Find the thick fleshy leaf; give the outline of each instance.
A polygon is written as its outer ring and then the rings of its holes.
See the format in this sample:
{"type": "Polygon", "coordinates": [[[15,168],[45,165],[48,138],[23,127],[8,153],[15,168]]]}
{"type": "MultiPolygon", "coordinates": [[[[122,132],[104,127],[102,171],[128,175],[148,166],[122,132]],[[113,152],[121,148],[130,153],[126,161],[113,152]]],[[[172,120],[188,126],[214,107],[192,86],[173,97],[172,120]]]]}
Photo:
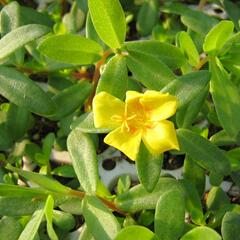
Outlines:
{"type": "Polygon", "coordinates": [[[187,32],[182,31],[182,32],[179,33],[177,37],[178,43],[182,51],[187,58],[190,65],[195,67],[199,64],[199,60],[200,60],[199,54],[194,43],[191,38],[187,32]]]}
{"type": "Polygon", "coordinates": [[[7,125],[3,123],[1,124],[0,125],[0,150],[5,150],[9,148],[13,145],[13,139],[11,135],[6,126],[7,125]]]}
{"type": "Polygon", "coordinates": [[[208,170],[222,175],[226,175],[230,173],[230,163],[228,159],[221,150],[209,141],[198,134],[186,129],[178,129],[177,132],[178,139],[180,144],[180,149],[189,155],[195,161],[200,165],[208,170]]]}
{"type": "Polygon", "coordinates": [[[138,155],[136,161],[137,170],[139,179],[141,183],[145,188],[148,192],[152,192],[155,187],[159,179],[162,165],[163,158],[163,154],[157,155],[152,155],[147,149],[143,143],[141,143],[138,155]]]}
{"type": "Polygon", "coordinates": [[[229,75],[218,60],[210,62],[210,67],[212,74],[211,85],[210,83],[211,88],[211,92],[216,110],[218,118],[224,130],[231,136],[236,137],[240,130],[240,124],[239,126],[240,118],[240,95],[236,87],[233,82],[229,79],[229,75]],[[224,85],[224,91],[222,90],[224,85]]]}
{"type": "Polygon", "coordinates": [[[89,0],[88,2],[89,10],[91,15],[92,21],[97,32],[100,37],[106,44],[112,48],[119,48],[123,43],[125,39],[126,31],[126,26],[125,15],[120,3],[119,0],[89,0]]]}
{"type": "Polygon", "coordinates": [[[233,21],[236,29],[239,30],[239,24],[238,22],[240,18],[240,9],[238,5],[233,2],[229,0],[224,0],[223,3],[224,9],[227,13],[229,18],[233,21]]]}
{"type": "Polygon", "coordinates": [[[2,217],[0,221],[0,235],[2,239],[5,239],[18,240],[19,237],[22,231],[22,227],[23,228],[19,221],[18,222],[17,218],[9,217],[4,216],[6,217],[2,217]]]}
{"type": "Polygon", "coordinates": [[[89,193],[95,193],[97,188],[98,178],[99,180],[98,173],[98,166],[96,152],[94,144],[90,136],[85,133],[83,133],[79,130],[75,128],[70,134],[67,141],[67,145],[70,156],[73,163],[73,166],[76,173],[79,181],[84,190],[89,193]]]}
{"type": "Polygon", "coordinates": [[[177,77],[175,75],[167,65],[159,59],[156,58],[151,55],[147,55],[140,52],[129,52],[129,53],[126,57],[127,66],[128,66],[131,71],[138,81],[139,81],[149,89],[158,90],[160,90],[169,83],[177,77]]]}
{"type": "Polygon", "coordinates": [[[96,240],[111,240],[115,238],[121,227],[117,220],[110,210],[97,198],[93,196],[87,196],[84,198],[83,205],[83,215],[85,219],[88,228],[96,240]]]}
{"type": "Polygon", "coordinates": [[[153,40],[141,40],[137,41],[132,41],[124,43],[124,47],[128,53],[141,53],[147,55],[149,55],[158,59],[165,63],[169,68],[174,69],[181,67],[186,61],[185,57],[184,56],[181,52],[179,48],[178,48],[173,45],[167,43],[163,43],[159,41],[153,40]]]}
{"type": "Polygon", "coordinates": [[[158,200],[161,195],[170,190],[177,191],[183,191],[182,186],[175,179],[171,178],[160,178],[157,184],[152,192],[150,193],[140,184],[132,188],[127,192],[121,195],[119,195],[116,199],[116,203],[119,208],[128,212],[134,212],[139,211],[145,209],[155,209],[158,200]]]}
{"type": "Polygon", "coordinates": [[[101,57],[103,51],[100,45],[94,41],[83,37],[79,35],[66,34],[64,35],[55,35],[47,38],[41,42],[38,48],[41,53],[52,59],[63,63],[72,64],[92,64],[98,61],[101,57]]]}
{"type": "Polygon", "coordinates": [[[37,85],[31,80],[23,74],[17,71],[12,68],[4,67],[0,67],[0,94],[2,95],[10,101],[21,107],[25,107],[30,111],[36,113],[40,115],[47,116],[53,115],[55,112],[55,104],[45,92],[37,85]]]}
{"type": "Polygon", "coordinates": [[[150,240],[158,240],[158,237],[151,231],[147,228],[142,226],[137,226],[138,225],[134,226],[130,226],[125,228],[120,231],[114,240],[150,240]]]}
{"type": "Polygon", "coordinates": [[[213,28],[212,28],[210,32],[206,35],[203,46],[203,50],[209,54],[210,55],[216,55],[218,51],[222,48],[233,32],[234,28],[234,26],[233,22],[226,20],[224,20],[220,22],[213,28]]]}
{"type": "Polygon", "coordinates": [[[227,212],[224,217],[222,221],[222,225],[221,230],[223,238],[223,240],[239,240],[240,238],[239,234],[240,218],[240,214],[235,212],[227,212]]]}
{"type": "Polygon", "coordinates": [[[159,239],[170,240],[174,239],[178,239],[182,234],[184,227],[185,209],[185,205],[183,192],[177,191],[173,191],[169,190],[169,191],[163,194],[159,199],[156,206],[154,225],[155,233],[158,235],[159,239]]]}
{"type": "Polygon", "coordinates": [[[42,204],[34,213],[30,221],[28,222],[20,236],[18,240],[24,240],[28,239],[29,240],[33,240],[35,237],[37,233],[39,227],[44,216],[44,205],[42,204]]]}
{"type": "Polygon", "coordinates": [[[193,72],[182,76],[178,78],[171,82],[160,91],[164,93],[166,93],[167,92],[177,97],[178,99],[178,108],[180,108],[191,101],[197,96],[205,89],[208,84],[210,80],[210,73],[207,71],[200,71],[196,72],[193,72]]]}
{"type": "Polygon", "coordinates": [[[14,104],[11,103],[7,114],[7,119],[6,126],[8,130],[8,131],[11,135],[11,136],[14,140],[18,140],[19,138],[23,137],[26,132],[28,129],[30,124],[31,114],[25,108],[19,107],[14,104]]]}
{"type": "Polygon", "coordinates": [[[47,27],[43,25],[33,24],[29,24],[15,29],[9,33],[4,36],[0,41],[0,58],[1,60],[7,57],[18,49],[22,47],[28,43],[46,34],[51,30],[47,27]]]}
{"type": "Polygon", "coordinates": [[[137,20],[137,28],[141,35],[144,36],[149,35],[152,31],[153,28],[157,22],[159,15],[159,4],[157,0],[148,0],[150,1],[145,1],[141,7],[138,13],[137,20]]]}
{"type": "Polygon", "coordinates": [[[51,118],[55,120],[59,120],[69,115],[79,108],[80,109],[90,94],[92,90],[92,85],[86,81],[83,81],[63,90],[52,98],[53,102],[55,103],[57,107],[57,111],[55,115],[51,118]]]}
{"type": "Polygon", "coordinates": [[[71,125],[71,129],[75,129],[76,128],[81,131],[87,133],[107,133],[111,131],[111,129],[107,128],[96,128],[94,124],[93,112],[88,112],[90,113],[85,113],[75,120],[71,125]]]}
{"type": "Polygon", "coordinates": [[[112,95],[120,99],[124,99],[125,97],[128,86],[128,72],[126,64],[126,61],[124,57],[120,55],[116,55],[109,61],[105,67],[104,71],[101,76],[97,87],[96,93],[103,91],[107,92],[112,95]]]}
{"type": "Polygon", "coordinates": [[[180,240],[201,240],[205,239],[212,240],[222,240],[221,236],[215,231],[212,229],[207,227],[201,226],[203,227],[197,227],[191,230],[184,235],[180,240]]]}
{"type": "Polygon", "coordinates": [[[70,189],[66,186],[63,185],[54,179],[52,179],[47,176],[33,172],[27,171],[10,166],[12,165],[7,165],[6,167],[7,169],[17,173],[22,176],[28,180],[32,181],[43,188],[50,191],[57,193],[68,194],[68,193],[70,189]]]}

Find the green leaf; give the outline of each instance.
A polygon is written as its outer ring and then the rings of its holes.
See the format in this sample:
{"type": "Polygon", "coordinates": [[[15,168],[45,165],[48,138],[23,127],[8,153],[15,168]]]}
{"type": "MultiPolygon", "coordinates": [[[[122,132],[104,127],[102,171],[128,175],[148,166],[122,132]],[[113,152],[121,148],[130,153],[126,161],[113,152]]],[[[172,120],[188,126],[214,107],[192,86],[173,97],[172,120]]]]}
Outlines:
{"type": "Polygon", "coordinates": [[[111,240],[115,238],[121,227],[117,220],[110,210],[97,198],[93,196],[87,196],[84,198],[83,205],[83,214],[88,228],[95,239],[96,240],[111,240]]]}
{"type": "Polygon", "coordinates": [[[38,185],[42,187],[47,190],[57,193],[68,194],[70,188],[67,187],[63,185],[57,181],[47,176],[40,174],[32,172],[19,169],[14,167],[10,165],[7,165],[5,168],[12,171],[17,173],[22,176],[28,180],[35,182],[38,185]]]}
{"type": "Polygon", "coordinates": [[[49,28],[43,25],[34,24],[30,24],[28,25],[22,26],[13,30],[2,38],[0,40],[0,60],[1,60],[7,57],[18,49],[22,47],[28,43],[48,33],[50,30],[49,28]]]}
{"type": "Polygon", "coordinates": [[[203,212],[202,208],[201,199],[198,193],[196,188],[191,181],[190,181],[183,179],[181,182],[182,186],[185,191],[185,197],[186,209],[187,211],[190,215],[193,222],[194,223],[199,225],[203,224],[203,212]]]}
{"type": "Polygon", "coordinates": [[[159,179],[163,160],[163,155],[152,155],[147,149],[143,143],[142,142],[140,148],[136,161],[137,170],[139,179],[141,183],[148,192],[152,192],[154,189],[159,179]]]}
{"type": "Polygon", "coordinates": [[[21,73],[20,73],[12,68],[4,67],[0,66],[0,94],[6,98],[10,101],[21,107],[25,107],[30,111],[36,113],[40,115],[47,116],[53,115],[55,111],[55,106],[53,102],[47,94],[37,85],[31,80],[27,77],[21,73]]]}
{"type": "Polygon", "coordinates": [[[118,234],[114,240],[150,240],[158,240],[157,236],[151,231],[147,228],[142,226],[130,226],[121,230],[118,234]]]}
{"type": "Polygon", "coordinates": [[[70,134],[67,141],[67,145],[71,160],[72,160],[74,169],[77,175],[79,181],[84,190],[89,193],[95,193],[96,191],[99,177],[98,176],[98,165],[96,151],[94,144],[90,136],[85,133],[83,133],[79,130],[78,129],[74,129],[70,134]]]}
{"type": "Polygon", "coordinates": [[[184,228],[185,208],[185,204],[184,200],[183,193],[179,191],[172,191],[170,190],[162,195],[159,199],[156,206],[154,225],[155,232],[161,240],[162,239],[167,240],[178,239],[182,234],[184,228]]]}
{"type": "Polygon", "coordinates": [[[38,50],[43,54],[52,59],[63,63],[72,64],[80,64],[84,65],[88,64],[92,64],[96,62],[100,59],[103,52],[102,48],[99,44],[92,40],[83,37],[79,35],[67,34],[62,35],[54,35],[43,40],[38,47],[38,50]]]}
{"type": "Polygon", "coordinates": [[[11,135],[11,137],[15,140],[17,140],[24,136],[28,129],[29,128],[30,120],[31,115],[30,114],[26,109],[19,107],[14,104],[11,103],[7,114],[7,119],[6,126],[8,130],[8,131],[11,135]]]}
{"type": "Polygon", "coordinates": [[[1,9],[0,18],[0,25],[1,35],[3,36],[10,32],[14,29],[18,28],[20,25],[20,4],[19,6],[18,2],[15,1],[8,4],[1,9]]]}
{"type": "Polygon", "coordinates": [[[105,67],[104,71],[101,76],[97,87],[96,93],[103,91],[107,92],[116,97],[120,99],[124,99],[125,97],[128,86],[128,72],[125,59],[124,57],[120,55],[116,55],[109,61],[105,67]]]}
{"type": "Polygon", "coordinates": [[[230,163],[228,159],[220,149],[206,139],[196,133],[193,132],[189,130],[183,129],[178,129],[177,131],[177,135],[180,145],[180,149],[189,155],[197,163],[208,170],[222,175],[228,175],[230,172],[230,163]]]}
{"type": "MultiPolygon", "coordinates": [[[[74,216],[72,214],[61,211],[55,210],[53,212],[53,221],[54,225],[55,225],[60,229],[67,232],[71,230],[75,227],[76,223],[74,216]]],[[[76,199],[80,202],[79,203],[81,203],[81,201],[80,199],[76,199]]],[[[64,204],[66,202],[65,200],[64,204]]],[[[79,204],[78,205],[79,208],[79,204]]]]}
{"type": "Polygon", "coordinates": [[[171,95],[175,95],[178,99],[178,108],[182,108],[181,107],[195,99],[207,86],[210,80],[210,73],[207,71],[199,71],[197,72],[193,72],[182,76],[178,78],[171,82],[161,90],[161,92],[166,93],[170,93],[171,95]]]}
{"type": "Polygon", "coordinates": [[[159,41],[153,40],[138,40],[140,41],[135,41],[127,42],[125,43],[123,48],[128,52],[131,54],[134,53],[141,53],[147,55],[149,55],[165,63],[169,68],[174,69],[181,67],[186,61],[185,57],[184,56],[181,52],[179,48],[178,48],[173,45],[167,43],[163,43],[159,41]]]}
{"type": "Polygon", "coordinates": [[[213,28],[212,28],[210,32],[206,35],[203,46],[203,50],[209,54],[210,55],[217,55],[217,52],[222,48],[233,32],[234,28],[234,25],[232,21],[226,20],[224,20],[220,22],[213,28]]]}
{"type": "Polygon", "coordinates": [[[211,136],[210,141],[214,144],[218,146],[223,146],[232,145],[236,143],[236,141],[235,137],[232,137],[227,134],[225,130],[222,130],[220,131],[215,134],[211,136]]]}
{"type": "Polygon", "coordinates": [[[234,22],[235,27],[239,32],[239,25],[240,13],[240,9],[238,5],[233,2],[229,0],[224,0],[223,3],[224,9],[227,13],[229,18],[234,22]]]}
{"type": "Polygon", "coordinates": [[[190,65],[196,67],[199,63],[200,59],[199,54],[193,41],[187,32],[181,31],[183,32],[178,33],[177,38],[179,45],[182,51],[187,58],[190,65]]]}
{"type": "Polygon", "coordinates": [[[182,191],[182,187],[181,186],[175,179],[171,178],[160,178],[154,190],[150,193],[140,184],[132,188],[127,192],[123,194],[118,196],[116,199],[116,203],[119,208],[125,211],[130,212],[136,212],[145,209],[155,209],[158,200],[161,195],[170,190],[177,191],[182,191]]]}
{"type": "Polygon", "coordinates": [[[56,114],[50,119],[59,120],[69,115],[75,111],[76,109],[81,108],[85,101],[89,96],[92,91],[92,85],[86,81],[81,81],[81,82],[74,85],[68,88],[66,88],[62,91],[60,92],[52,98],[57,107],[57,111],[56,114]]]}
{"type": "Polygon", "coordinates": [[[210,240],[220,240],[222,239],[220,235],[217,232],[210,228],[202,226],[203,227],[197,227],[191,230],[184,235],[180,240],[201,240],[205,239],[210,240]]]}
{"type": "Polygon", "coordinates": [[[0,235],[2,239],[5,239],[18,240],[19,237],[22,231],[22,225],[18,222],[16,218],[10,217],[5,217],[7,216],[3,217],[2,218],[0,221],[0,235]]]}
{"type": "Polygon", "coordinates": [[[153,28],[157,22],[159,17],[159,5],[157,0],[148,0],[150,1],[145,1],[141,7],[139,13],[138,11],[137,20],[137,28],[139,32],[140,32],[142,36],[146,36],[150,34],[151,34],[153,28]]]}
{"type": "Polygon", "coordinates": [[[13,145],[13,141],[12,137],[9,132],[6,126],[7,125],[3,123],[1,124],[0,125],[0,150],[5,150],[9,148],[13,145]]]}
{"type": "Polygon", "coordinates": [[[126,59],[127,65],[137,80],[141,82],[145,86],[150,89],[156,90],[160,90],[166,85],[176,78],[175,74],[171,71],[166,64],[159,59],[156,58],[151,55],[147,55],[140,52],[129,52],[129,53],[126,57],[126,59]]]}
{"type": "Polygon", "coordinates": [[[77,240],[94,240],[94,239],[91,233],[87,227],[85,223],[82,227],[81,234],[80,232],[79,239],[77,240]]]}
{"type": "Polygon", "coordinates": [[[184,160],[183,175],[184,179],[190,181],[196,188],[200,197],[201,197],[205,190],[205,172],[203,168],[202,168],[193,160],[187,155],[184,160]]]}
{"type": "Polygon", "coordinates": [[[71,129],[75,129],[75,128],[83,132],[88,133],[107,133],[111,131],[111,129],[97,128],[95,128],[94,123],[93,116],[93,112],[88,112],[90,113],[85,113],[78,118],[72,123],[71,128],[71,129]]]}
{"type": "Polygon", "coordinates": [[[207,98],[209,91],[209,85],[207,85],[193,100],[184,106],[179,109],[178,110],[176,114],[176,119],[178,127],[183,128],[188,128],[193,124],[202,108],[205,100],[207,98]]]}
{"type": "Polygon", "coordinates": [[[18,240],[34,240],[35,235],[36,237],[37,232],[42,220],[43,220],[44,214],[44,207],[45,206],[41,205],[38,210],[35,211],[31,219],[27,224],[25,228],[21,234],[18,240]]]}
{"type": "Polygon", "coordinates": [[[44,207],[44,212],[46,217],[47,223],[47,228],[48,236],[49,236],[51,240],[58,240],[58,238],[53,228],[52,223],[53,215],[54,201],[53,197],[50,195],[49,195],[46,201],[45,208],[44,207]]]}
{"type": "Polygon", "coordinates": [[[210,86],[211,92],[219,121],[226,132],[231,136],[236,137],[240,130],[240,124],[239,126],[240,118],[240,96],[237,88],[234,84],[229,78],[228,74],[219,61],[216,58],[216,61],[210,61],[210,68],[212,73],[212,77],[210,86]],[[224,85],[224,91],[222,90],[224,85]]]}
{"type": "Polygon", "coordinates": [[[222,221],[222,225],[221,230],[223,238],[223,240],[239,240],[240,238],[239,232],[240,220],[240,215],[239,213],[231,212],[227,212],[224,217],[222,221]]]}
{"type": "Polygon", "coordinates": [[[226,193],[219,187],[212,187],[208,194],[207,198],[206,205],[208,209],[208,210],[212,210],[212,211],[220,209],[226,205],[228,205],[230,202],[228,197],[226,193]]]}
{"type": "Polygon", "coordinates": [[[125,15],[120,3],[119,0],[89,0],[88,3],[90,13],[93,24],[97,32],[100,37],[106,44],[112,48],[119,48],[123,43],[125,39],[126,31],[126,26],[125,15]]]}

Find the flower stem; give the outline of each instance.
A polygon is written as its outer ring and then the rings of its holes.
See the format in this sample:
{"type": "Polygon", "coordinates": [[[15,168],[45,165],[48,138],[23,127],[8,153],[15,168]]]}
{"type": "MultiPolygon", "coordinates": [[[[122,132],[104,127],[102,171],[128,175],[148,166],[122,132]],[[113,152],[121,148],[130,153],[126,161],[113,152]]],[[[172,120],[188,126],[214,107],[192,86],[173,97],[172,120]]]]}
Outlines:
{"type": "Polygon", "coordinates": [[[206,56],[202,58],[199,63],[194,69],[194,71],[197,71],[201,69],[209,60],[209,56],[206,56]]]}
{"type": "Polygon", "coordinates": [[[198,7],[198,10],[202,10],[206,4],[207,2],[207,0],[200,0],[198,7]]]}

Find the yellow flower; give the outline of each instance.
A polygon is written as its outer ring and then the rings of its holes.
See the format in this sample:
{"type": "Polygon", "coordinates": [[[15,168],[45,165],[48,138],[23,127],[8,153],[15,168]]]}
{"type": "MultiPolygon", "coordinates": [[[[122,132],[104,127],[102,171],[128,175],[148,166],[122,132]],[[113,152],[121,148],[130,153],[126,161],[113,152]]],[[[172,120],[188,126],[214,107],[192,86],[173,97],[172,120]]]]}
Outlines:
{"type": "Polygon", "coordinates": [[[94,123],[96,128],[107,128],[114,129],[105,137],[104,142],[120,150],[131,159],[135,160],[139,151],[141,140],[152,154],[158,154],[173,149],[179,150],[179,147],[174,126],[174,124],[166,119],[175,114],[177,106],[177,98],[167,93],[163,94],[157,91],[148,90],[145,93],[141,93],[133,91],[127,91],[125,103],[119,99],[105,92],[101,92],[94,97],[93,104],[94,123]]]}

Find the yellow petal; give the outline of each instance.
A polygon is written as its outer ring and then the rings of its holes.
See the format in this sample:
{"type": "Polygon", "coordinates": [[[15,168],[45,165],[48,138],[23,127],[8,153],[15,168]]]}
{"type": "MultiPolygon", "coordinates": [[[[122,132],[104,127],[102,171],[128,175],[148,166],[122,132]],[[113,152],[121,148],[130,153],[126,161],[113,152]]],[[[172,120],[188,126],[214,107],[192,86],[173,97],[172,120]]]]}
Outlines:
{"type": "Polygon", "coordinates": [[[141,139],[141,131],[132,132],[122,131],[120,127],[111,132],[104,138],[104,142],[109,145],[114,147],[118,149],[122,152],[129,158],[132,160],[135,160],[137,156],[139,150],[141,139]]]}
{"type": "Polygon", "coordinates": [[[157,91],[149,90],[144,93],[144,94],[140,101],[143,107],[148,114],[150,119],[153,121],[158,121],[166,119],[170,117],[175,114],[177,107],[177,98],[174,96],[170,95],[167,93],[164,94],[157,91]]]}
{"type": "Polygon", "coordinates": [[[135,91],[127,91],[126,94],[126,102],[127,102],[138,99],[143,96],[143,94],[135,91]]]}
{"type": "Polygon", "coordinates": [[[93,105],[94,123],[96,128],[114,128],[112,129],[119,127],[122,123],[120,119],[124,116],[125,103],[119,99],[111,95],[106,92],[101,92],[95,96],[93,100],[93,105]]]}
{"type": "Polygon", "coordinates": [[[143,134],[142,138],[145,145],[151,153],[155,154],[159,154],[166,151],[173,149],[175,149],[179,150],[179,146],[174,125],[171,121],[163,120],[159,122],[153,127],[151,128],[146,128],[143,134]]]}

